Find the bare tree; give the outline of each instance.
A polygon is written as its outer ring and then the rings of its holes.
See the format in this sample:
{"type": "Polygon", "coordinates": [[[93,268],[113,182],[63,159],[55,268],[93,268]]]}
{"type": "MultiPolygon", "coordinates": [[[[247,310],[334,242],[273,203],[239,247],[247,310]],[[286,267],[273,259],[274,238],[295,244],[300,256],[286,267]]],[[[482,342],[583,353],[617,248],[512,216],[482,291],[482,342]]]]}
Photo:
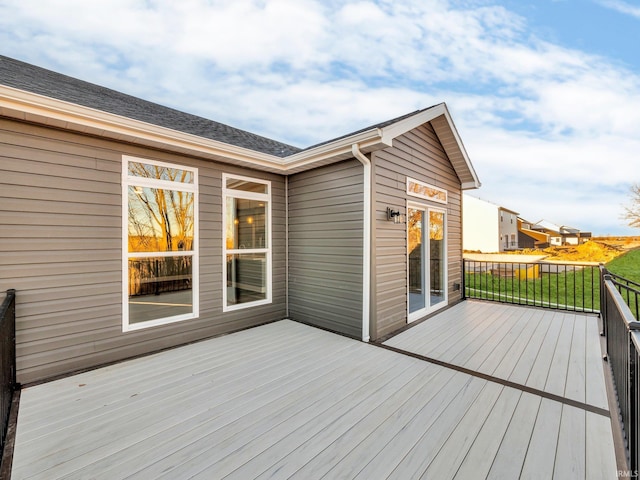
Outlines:
{"type": "Polygon", "coordinates": [[[622,218],[628,221],[630,226],[640,228],[640,183],[635,183],[630,187],[631,195],[631,203],[627,206],[623,206],[624,212],[622,218]]]}

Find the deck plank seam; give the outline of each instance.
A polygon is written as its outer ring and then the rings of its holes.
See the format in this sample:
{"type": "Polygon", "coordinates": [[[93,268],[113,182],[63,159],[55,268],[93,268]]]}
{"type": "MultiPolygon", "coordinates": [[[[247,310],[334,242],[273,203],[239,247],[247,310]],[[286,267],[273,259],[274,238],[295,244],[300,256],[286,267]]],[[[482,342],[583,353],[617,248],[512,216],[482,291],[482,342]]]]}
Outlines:
{"type": "Polygon", "coordinates": [[[513,388],[545,398],[562,404],[571,406],[593,413],[610,418],[610,413],[608,410],[571,399],[507,380],[496,377],[479,372],[457,365],[387,345],[371,342],[371,345],[415,358],[420,360],[464,373],[479,378],[513,388]]]}

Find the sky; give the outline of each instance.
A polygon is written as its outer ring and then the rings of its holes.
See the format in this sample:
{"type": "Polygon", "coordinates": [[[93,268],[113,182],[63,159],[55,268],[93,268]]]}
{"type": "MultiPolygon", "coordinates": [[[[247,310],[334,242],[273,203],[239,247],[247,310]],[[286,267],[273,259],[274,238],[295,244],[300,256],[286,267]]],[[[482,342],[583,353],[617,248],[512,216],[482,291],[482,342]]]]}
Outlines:
{"type": "Polygon", "coordinates": [[[640,2],[626,0],[169,0],[0,0],[0,50],[1,54],[300,147],[306,147],[412,111],[445,101],[483,187],[468,193],[518,212],[528,221],[546,220],[602,235],[640,235],[622,219],[623,206],[631,203],[630,185],[640,181],[640,2]]]}

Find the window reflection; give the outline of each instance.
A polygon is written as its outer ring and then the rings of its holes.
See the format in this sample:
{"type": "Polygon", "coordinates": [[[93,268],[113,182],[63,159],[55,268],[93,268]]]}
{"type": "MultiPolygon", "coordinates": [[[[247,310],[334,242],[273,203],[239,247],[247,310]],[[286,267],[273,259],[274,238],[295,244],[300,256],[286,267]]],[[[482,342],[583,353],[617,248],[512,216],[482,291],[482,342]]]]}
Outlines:
{"type": "Polygon", "coordinates": [[[130,186],[128,190],[128,214],[129,252],[180,251],[189,251],[193,249],[194,216],[193,212],[194,200],[194,194],[190,192],[135,186],[130,186]]]}
{"type": "Polygon", "coordinates": [[[444,277],[445,267],[444,218],[444,213],[433,211],[429,211],[429,218],[430,260],[430,294],[431,306],[444,301],[445,285],[446,280],[444,277]]]}
{"type": "Polygon", "coordinates": [[[135,259],[129,259],[129,321],[132,324],[192,313],[193,309],[192,274],[192,256],[177,256],[175,257],[166,257],[135,259]]]}
{"type": "Polygon", "coordinates": [[[413,312],[425,308],[424,285],[424,273],[423,260],[424,254],[423,231],[423,211],[418,209],[408,208],[408,215],[409,273],[409,312],[413,312]]]}
{"type": "Polygon", "coordinates": [[[241,179],[235,178],[228,178],[226,181],[226,188],[248,192],[252,192],[264,194],[268,194],[268,185],[263,183],[259,183],[241,179]]]}
{"type": "Polygon", "coordinates": [[[235,249],[258,249],[267,248],[267,236],[266,219],[267,203],[264,201],[250,200],[237,198],[227,198],[226,227],[226,248],[230,250],[235,249]]]}
{"type": "Polygon", "coordinates": [[[151,164],[130,161],[128,164],[128,173],[130,176],[183,183],[194,183],[194,175],[192,171],[151,164]]]}
{"type": "Polygon", "coordinates": [[[227,254],[226,260],[227,264],[227,305],[233,305],[251,302],[266,299],[267,290],[266,273],[266,254],[262,253],[256,254],[227,254]]]}

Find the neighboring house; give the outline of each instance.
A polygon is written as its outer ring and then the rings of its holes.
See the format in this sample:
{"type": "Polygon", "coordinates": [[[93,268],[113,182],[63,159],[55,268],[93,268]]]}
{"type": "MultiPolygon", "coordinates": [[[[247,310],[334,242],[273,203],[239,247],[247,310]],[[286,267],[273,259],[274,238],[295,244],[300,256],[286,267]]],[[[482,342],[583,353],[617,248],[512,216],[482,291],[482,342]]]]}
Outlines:
{"type": "Polygon", "coordinates": [[[380,338],[461,298],[462,252],[461,192],[481,185],[444,103],[302,149],[0,56],[0,289],[17,288],[17,376],[20,383],[32,382],[284,318],[312,324],[367,341],[380,338]]]}
{"type": "Polygon", "coordinates": [[[591,232],[585,232],[575,228],[563,225],[559,225],[545,220],[542,220],[531,226],[531,229],[540,232],[544,233],[549,235],[549,243],[553,246],[574,245],[578,245],[590,240],[592,235],[591,232]]]}
{"type": "Polygon", "coordinates": [[[518,240],[520,248],[524,249],[543,248],[547,248],[550,244],[550,234],[532,229],[532,223],[519,217],[518,218],[518,240]]]}
{"type": "Polygon", "coordinates": [[[485,253],[492,253],[519,249],[518,236],[517,212],[487,201],[482,200],[471,195],[463,194],[463,248],[467,251],[479,251],[485,253]]]}

